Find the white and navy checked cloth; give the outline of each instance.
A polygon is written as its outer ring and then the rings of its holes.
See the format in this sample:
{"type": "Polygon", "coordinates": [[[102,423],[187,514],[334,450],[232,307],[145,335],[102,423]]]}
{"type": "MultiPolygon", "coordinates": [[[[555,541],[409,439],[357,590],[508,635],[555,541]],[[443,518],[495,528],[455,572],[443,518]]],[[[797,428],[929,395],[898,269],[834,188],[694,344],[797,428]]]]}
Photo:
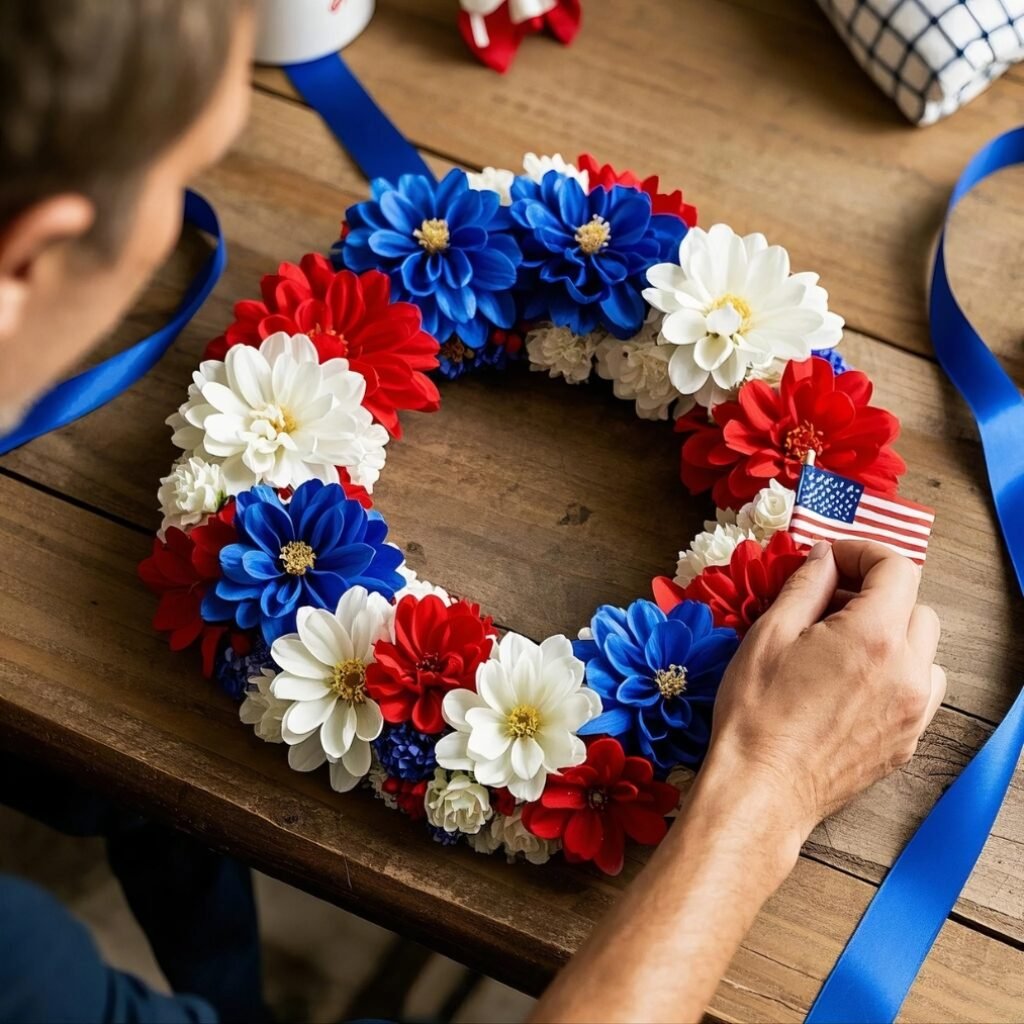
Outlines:
{"type": "Polygon", "coordinates": [[[1024,0],[818,0],[855,56],[883,91],[893,99],[913,123],[926,126],[946,116],[979,94],[1012,64],[1024,58],[1024,0]]]}

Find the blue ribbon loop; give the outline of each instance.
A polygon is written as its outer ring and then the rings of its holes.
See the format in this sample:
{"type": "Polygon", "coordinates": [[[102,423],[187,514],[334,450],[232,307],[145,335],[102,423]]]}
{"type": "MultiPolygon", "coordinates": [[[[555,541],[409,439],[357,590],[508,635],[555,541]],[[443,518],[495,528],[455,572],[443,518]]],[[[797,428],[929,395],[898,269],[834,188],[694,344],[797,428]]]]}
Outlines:
{"type": "Polygon", "coordinates": [[[126,350],[60,384],[37,402],[16,429],[0,439],[0,454],[4,454],[44,434],[62,427],[88,414],[128,389],[156,364],[199,309],[219,279],[226,263],[226,247],[217,217],[211,205],[198,193],[186,191],[184,205],[184,221],[214,237],[215,247],[203,264],[168,323],[126,350]]]}
{"type": "MultiPolygon", "coordinates": [[[[894,1020],[922,964],[973,869],[992,828],[1024,746],[1024,691],[1020,693],[1001,724],[931,811],[889,871],[806,1017],[809,1024],[880,1024],[894,1020]]],[[[979,428],[998,521],[1020,586],[1024,585],[1024,398],[967,318],[951,292],[945,265],[945,232],[951,212],[964,195],[992,173],[1024,162],[1024,130],[1022,126],[991,141],[969,162],[953,192],[935,257],[930,298],[930,324],[935,356],[970,407],[979,428]]]]}

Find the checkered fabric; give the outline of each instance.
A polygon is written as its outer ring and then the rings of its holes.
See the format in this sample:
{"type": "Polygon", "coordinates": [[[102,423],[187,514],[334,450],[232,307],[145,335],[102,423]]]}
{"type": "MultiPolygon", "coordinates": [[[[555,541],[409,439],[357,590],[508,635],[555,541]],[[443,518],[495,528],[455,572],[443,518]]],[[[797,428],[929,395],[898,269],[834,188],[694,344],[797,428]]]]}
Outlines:
{"type": "Polygon", "coordinates": [[[1012,64],[1024,58],[1024,0],[818,0],[861,65],[912,122],[924,126],[945,117],[980,93],[1012,64]]]}

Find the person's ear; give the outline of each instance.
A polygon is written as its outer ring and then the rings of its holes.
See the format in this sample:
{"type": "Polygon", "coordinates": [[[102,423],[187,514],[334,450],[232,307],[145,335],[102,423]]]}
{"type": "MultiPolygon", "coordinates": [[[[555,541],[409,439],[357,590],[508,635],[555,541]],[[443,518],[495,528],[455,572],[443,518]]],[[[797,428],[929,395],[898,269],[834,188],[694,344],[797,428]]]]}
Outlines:
{"type": "Polygon", "coordinates": [[[96,211],[93,202],[80,194],[59,194],[45,199],[29,207],[0,229],[0,341],[17,333],[33,283],[39,276],[44,263],[60,243],[76,240],[86,235],[93,225],[96,211]]]}

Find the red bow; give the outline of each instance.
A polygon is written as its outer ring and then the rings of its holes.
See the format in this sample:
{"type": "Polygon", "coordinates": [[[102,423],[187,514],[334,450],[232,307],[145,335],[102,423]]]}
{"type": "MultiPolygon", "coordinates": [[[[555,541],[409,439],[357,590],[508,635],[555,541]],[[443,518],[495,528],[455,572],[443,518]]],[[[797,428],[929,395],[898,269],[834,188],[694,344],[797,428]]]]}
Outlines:
{"type": "Polygon", "coordinates": [[[460,0],[459,28],[469,48],[482,63],[501,73],[507,71],[523,38],[546,29],[563,45],[570,44],[581,26],[581,0],[460,0]]]}

